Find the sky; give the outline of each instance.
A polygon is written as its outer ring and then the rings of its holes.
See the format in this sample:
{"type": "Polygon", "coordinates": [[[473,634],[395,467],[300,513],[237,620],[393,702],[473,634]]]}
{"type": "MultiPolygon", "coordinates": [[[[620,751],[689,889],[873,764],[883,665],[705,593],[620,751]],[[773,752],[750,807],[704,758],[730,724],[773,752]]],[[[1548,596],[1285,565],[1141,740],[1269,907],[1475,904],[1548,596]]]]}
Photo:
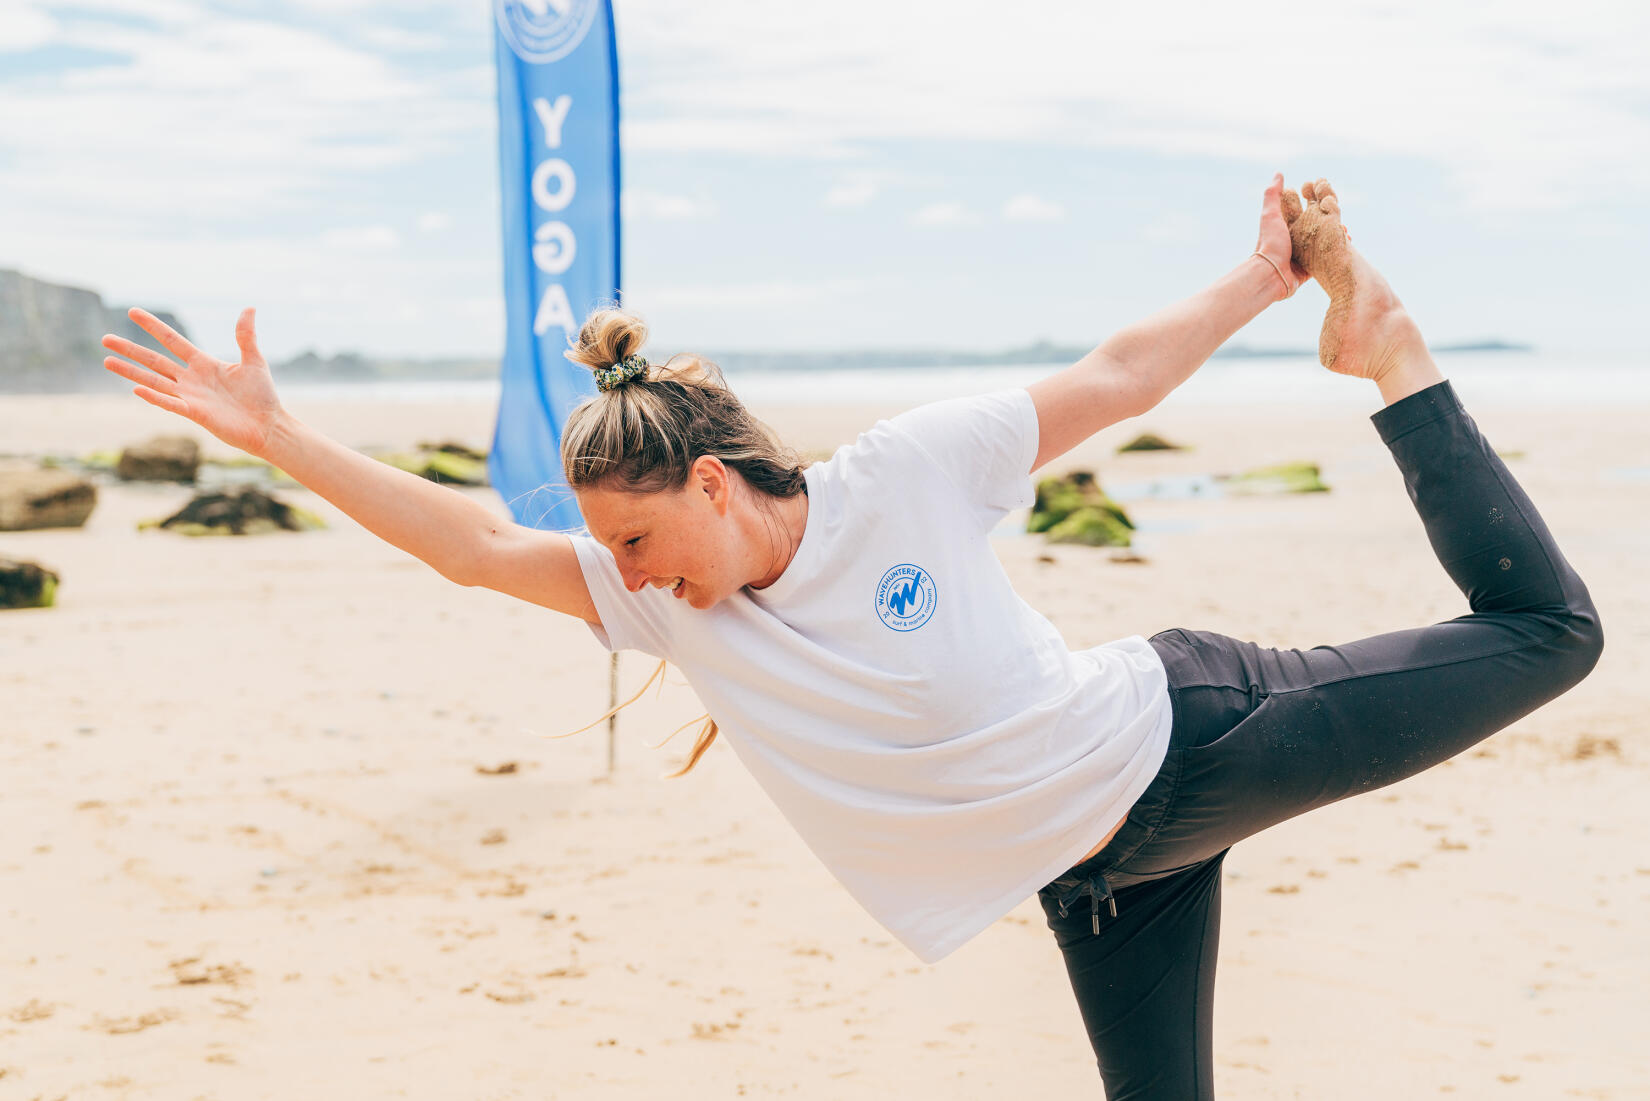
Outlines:
{"type": "MultiPolygon", "coordinates": [[[[1434,343],[1501,337],[1556,351],[1643,358],[1650,218],[1650,6],[1639,1],[1369,0],[1289,7],[1231,2],[843,0],[824,6],[753,0],[614,0],[621,75],[625,303],[649,321],[652,351],[935,347],[989,350],[1043,339],[1087,345],[1215,281],[1253,250],[1262,189],[1276,170],[1293,186],[1320,175],[1334,181],[1356,244],[1381,269],[1434,343]]],[[[497,355],[503,342],[492,0],[3,0],[0,4],[0,267],[178,313],[205,348],[229,355],[237,311],[257,305],[262,348],[273,358],[308,349],[385,356],[497,355]]],[[[1249,344],[1313,346],[1326,298],[1311,287],[1260,316],[1237,339],[1249,344]]]]}

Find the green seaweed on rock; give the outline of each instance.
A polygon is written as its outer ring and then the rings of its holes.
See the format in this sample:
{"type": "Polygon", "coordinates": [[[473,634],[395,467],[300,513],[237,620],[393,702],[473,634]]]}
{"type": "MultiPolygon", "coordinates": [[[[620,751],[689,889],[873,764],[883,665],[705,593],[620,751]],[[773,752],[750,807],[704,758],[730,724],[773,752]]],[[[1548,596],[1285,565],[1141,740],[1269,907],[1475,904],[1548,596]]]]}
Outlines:
{"type": "Polygon", "coordinates": [[[284,531],[318,530],[325,527],[324,521],[314,512],[286,504],[249,484],[228,492],[210,492],[197,495],[177,513],[164,519],[139,521],[138,530],[162,529],[187,536],[253,535],[284,531]]]}
{"type": "Polygon", "coordinates": [[[1118,510],[1099,507],[1083,507],[1074,511],[1047,531],[1047,540],[1052,543],[1072,543],[1093,546],[1107,546],[1128,547],[1132,542],[1132,529],[1118,510]]]}
{"type": "Polygon", "coordinates": [[[1051,542],[1079,543],[1098,546],[1130,546],[1134,525],[1122,508],[1105,494],[1091,471],[1075,471],[1062,478],[1048,477],[1037,482],[1036,498],[1027,522],[1027,533],[1046,533],[1051,542]]]}
{"type": "Polygon", "coordinates": [[[117,468],[121,452],[117,449],[113,450],[102,449],[89,452],[82,456],[79,461],[80,465],[87,469],[113,471],[117,468]]]}
{"type": "Polygon", "coordinates": [[[483,486],[488,484],[485,458],[480,460],[450,451],[382,451],[371,453],[373,458],[397,468],[438,483],[483,486]]]}
{"type": "Polygon", "coordinates": [[[56,592],[61,579],[56,573],[36,563],[0,557],[0,609],[48,608],[54,606],[56,592]]]}
{"type": "Polygon", "coordinates": [[[1136,452],[1159,451],[1184,451],[1190,449],[1185,446],[1173,443],[1153,433],[1148,432],[1141,434],[1117,449],[1117,454],[1136,452]]]}
{"type": "Polygon", "coordinates": [[[1321,479],[1319,464],[1308,462],[1288,462],[1254,469],[1220,479],[1225,492],[1236,495],[1261,494],[1283,494],[1329,492],[1329,487],[1321,479]]]}

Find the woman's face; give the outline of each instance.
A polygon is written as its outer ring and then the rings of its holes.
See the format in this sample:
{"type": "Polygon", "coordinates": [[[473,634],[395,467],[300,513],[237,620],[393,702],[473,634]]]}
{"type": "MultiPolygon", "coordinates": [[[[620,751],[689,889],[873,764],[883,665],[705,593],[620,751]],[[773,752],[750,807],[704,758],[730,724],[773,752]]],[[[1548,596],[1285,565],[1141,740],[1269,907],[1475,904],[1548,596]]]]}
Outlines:
{"type": "Polygon", "coordinates": [[[576,494],[590,534],[611,551],[628,590],[635,592],[647,585],[668,589],[681,578],[675,597],[698,609],[708,609],[753,580],[745,575],[750,568],[740,534],[742,518],[734,494],[737,478],[718,459],[701,457],[682,489],[645,493],[587,487],[576,494]]]}

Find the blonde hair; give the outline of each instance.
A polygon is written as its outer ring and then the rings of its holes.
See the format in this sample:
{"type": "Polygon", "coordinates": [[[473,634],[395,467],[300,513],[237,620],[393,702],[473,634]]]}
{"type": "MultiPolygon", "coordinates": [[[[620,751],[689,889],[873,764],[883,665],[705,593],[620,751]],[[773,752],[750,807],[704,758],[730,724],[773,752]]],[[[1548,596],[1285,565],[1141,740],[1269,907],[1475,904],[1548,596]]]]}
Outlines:
{"type": "MultiPolygon", "coordinates": [[[[801,456],[781,443],[771,429],[751,415],[726,384],[719,366],[694,354],[678,354],[662,364],[650,364],[642,376],[599,393],[575,407],[568,416],[561,437],[561,457],[567,484],[574,490],[591,487],[641,494],[680,490],[687,482],[695,459],[714,455],[758,493],[757,501],[792,498],[806,491],[801,456]]],[[[642,319],[619,308],[593,310],[581,328],[576,346],[563,353],[571,361],[598,371],[641,352],[648,330],[642,319]]],[[[698,762],[717,736],[718,726],[707,712],[687,763],[670,778],[685,775],[698,762]]],[[[661,680],[666,662],[661,661],[639,692],[601,717],[597,724],[636,700],[657,677],[661,680]]],[[[665,738],[662,745],[697,720],[691,720],[665,738]]]]}

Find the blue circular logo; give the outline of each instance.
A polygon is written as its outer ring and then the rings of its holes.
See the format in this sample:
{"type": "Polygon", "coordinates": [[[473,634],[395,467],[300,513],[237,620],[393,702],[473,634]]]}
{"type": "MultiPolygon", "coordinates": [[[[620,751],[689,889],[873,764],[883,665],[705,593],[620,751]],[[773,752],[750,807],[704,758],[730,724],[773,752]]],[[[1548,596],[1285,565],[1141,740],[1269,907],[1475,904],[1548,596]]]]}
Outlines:
{"type": "Polygon", "coordinates": [[[879,617],[891,629],[904,632],[918,629],[932,617],[937,601],[937,588],[931,575],[921,567],[911,564],[899,564],[886,571],[878,585],[876,607],[879,617]]]}
{"type": "Polygon", "coordinates": [[[581,43],[593,22],[599,6],[598,0],[494,0],[496,22],[504,38],[519,58],[528,63],[549,63],[564,57],[581,43]]]}

